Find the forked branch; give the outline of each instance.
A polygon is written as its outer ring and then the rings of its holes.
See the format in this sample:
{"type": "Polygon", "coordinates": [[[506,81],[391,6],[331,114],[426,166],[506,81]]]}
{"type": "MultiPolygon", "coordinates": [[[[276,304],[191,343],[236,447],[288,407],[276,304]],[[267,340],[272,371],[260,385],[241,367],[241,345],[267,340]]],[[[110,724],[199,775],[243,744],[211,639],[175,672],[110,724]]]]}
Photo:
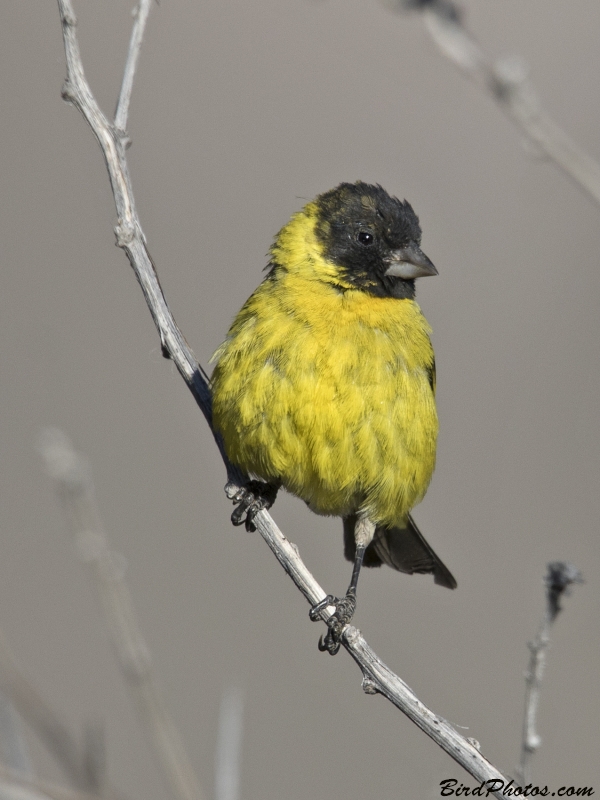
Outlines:
{"type": "MultiPolygon", "coordinates": [[[[177,326],[164,297],[135,208],[125,153],[126,135],[100,111],[85,78],[77,42],[75,18],[70,0],[58,0],[67,62],[67,78],[63,96],[80,110],[98,140],[106,163],[115,200],[118,220],[115,232],[118,246],[124,249],[142,289],[159,334],[164,354],[171,358],[196,399],[215,437],[227,470],[229,482],[239,486],[244,478],[228,461],[219,437],[212,428],[210,392],[206,376],[177,326]]],[[[464,738],[447,722],[428,709],[402,680],[386,667],[368,645],[357,629],[348,625],[343,634],[343,644],[363,672],[363,690],[369,693],[380,693],[391,701],[479,782],[496,781],[493,796],[501,798],[501,787],[505,778],[479,751],[473,742],[464,738]]],[[[260,511],[255,520],[256,527],[279,561],[312,607],[327,596],[300,558],[296,546],[288,541],[266,511],[260,511]]],[[[326,609],[321,616],[326,620],[331,614],[326,609]]]]}

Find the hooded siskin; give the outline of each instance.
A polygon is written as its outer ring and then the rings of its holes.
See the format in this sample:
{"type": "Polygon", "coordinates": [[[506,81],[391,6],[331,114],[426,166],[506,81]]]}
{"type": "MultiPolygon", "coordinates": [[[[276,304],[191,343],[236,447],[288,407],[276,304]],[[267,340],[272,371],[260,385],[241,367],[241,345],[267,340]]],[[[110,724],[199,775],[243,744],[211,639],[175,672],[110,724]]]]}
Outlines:
{"type": "Polygon", "coordinates": [[[353,559],[355,551],[352,530],[357,517],[367,517],[378,529],[365,557],[365,565],[374,566],[384,563],[406,572],[433,572],[437,582],[453,587],[456,582],[424,540],[408,513],[423,498],[434,470],[438,424],[435,402],[435,365],[428,324],[414,298],[414,278],[437,272],[420,248],[421,230],[412,206],[389,195],[379,186],[347,182],[311,201],[280,230],[271,249],[268,275],[242,307],[214,358],[217,362],[212,379],[214,425],[222,434],[228,458],[249,474],[275,486],[281,485],[305,501],[315,513],[345,517],[346,557],[353,559]]]}

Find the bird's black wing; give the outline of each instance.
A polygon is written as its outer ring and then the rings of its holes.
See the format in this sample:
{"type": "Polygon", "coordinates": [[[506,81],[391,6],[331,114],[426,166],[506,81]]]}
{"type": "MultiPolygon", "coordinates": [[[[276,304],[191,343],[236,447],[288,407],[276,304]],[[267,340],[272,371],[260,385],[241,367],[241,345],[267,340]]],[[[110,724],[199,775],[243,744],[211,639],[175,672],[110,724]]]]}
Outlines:
{"type": "MultiPolygon", "coordinates": [[[[456,580],[426,541],[410,515],[405,529],[377,527],[373,540],[368,547],[365,554],[364,567],[376,567],[385,564],[403,573],[433,574],[435,583],[453,590],[457,585],[456,580]]],[[[345,556],[348,560],[354,561],[355,546],[354,533],[355,516],[344,518],[344,534],[345,556]]]]}
{"type": "Polygon", "coordinates": [[[435,358],[432,358],[431,364],[427,368],[427,375],[429,384],[435,398],[436,392],[436,367],[435,358]]]}

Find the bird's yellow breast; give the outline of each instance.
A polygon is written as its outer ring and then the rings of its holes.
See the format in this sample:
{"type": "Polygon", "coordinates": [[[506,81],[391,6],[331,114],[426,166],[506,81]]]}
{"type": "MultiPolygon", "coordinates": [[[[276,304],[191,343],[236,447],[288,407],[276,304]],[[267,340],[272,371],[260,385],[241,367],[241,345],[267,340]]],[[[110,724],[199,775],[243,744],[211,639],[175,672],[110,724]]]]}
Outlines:
{"type": "Polygon", "coordinates": [[[313,270],[277,270],[258,287],[239,313],[225,341],[215,355],[218,360],[212,380],[214,424],[223,436],[228,457],[246,471],[266,480],[280,480],[287,489],[303,499],[318,513],[343,516],[364,508],[374,523],[402,526],[410,509],[423,498],[434,468],[438,424],[431,379],[433,359],[429,325],[414,300],[380,297],[316,278],[313,270]]]}

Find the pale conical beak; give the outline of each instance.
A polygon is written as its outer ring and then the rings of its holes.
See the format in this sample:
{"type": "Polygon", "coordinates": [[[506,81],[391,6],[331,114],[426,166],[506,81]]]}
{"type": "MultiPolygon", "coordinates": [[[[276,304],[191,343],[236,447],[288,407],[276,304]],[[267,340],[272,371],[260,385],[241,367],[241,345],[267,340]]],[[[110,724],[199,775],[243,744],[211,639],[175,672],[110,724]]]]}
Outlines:
{"type": "Polygon", "coordinates": [[[400,277],[406,280],[410,280],[421,277],[437,275],[438,271],[431,261],[421,250],[415,243],[391,252],[389,266],[385,273],[386,276],[400,277]]]}

